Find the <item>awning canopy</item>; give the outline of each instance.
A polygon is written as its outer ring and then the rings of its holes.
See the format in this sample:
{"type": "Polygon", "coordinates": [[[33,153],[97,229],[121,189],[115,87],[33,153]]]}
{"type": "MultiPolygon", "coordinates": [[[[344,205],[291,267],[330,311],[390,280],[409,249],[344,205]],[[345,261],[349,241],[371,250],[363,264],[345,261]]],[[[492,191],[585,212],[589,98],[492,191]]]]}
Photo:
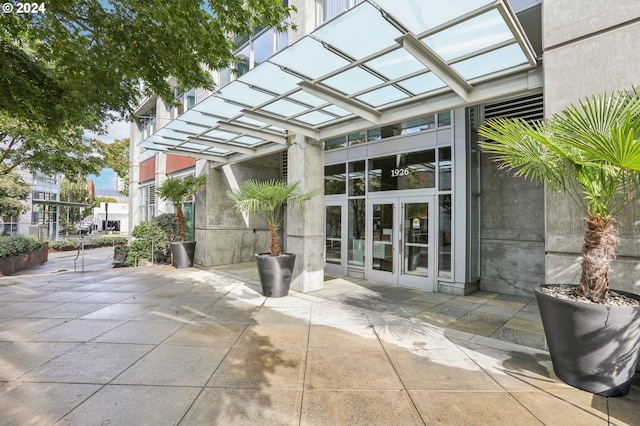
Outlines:
{"type": "Polygon", "coordinates": [[[286,149],[289,131],[319,141],[368,128],[386,125],[441,111],[479,103],[528,90],[541,84],[540,72],[531,72],[537,67],[536,57],[511,8],[502,0],[469,0],[445,3],[433,0],[366,0],[273,56],[190,109],[142,142],[144,148],[211,160],[222,165],[286,149]]]}

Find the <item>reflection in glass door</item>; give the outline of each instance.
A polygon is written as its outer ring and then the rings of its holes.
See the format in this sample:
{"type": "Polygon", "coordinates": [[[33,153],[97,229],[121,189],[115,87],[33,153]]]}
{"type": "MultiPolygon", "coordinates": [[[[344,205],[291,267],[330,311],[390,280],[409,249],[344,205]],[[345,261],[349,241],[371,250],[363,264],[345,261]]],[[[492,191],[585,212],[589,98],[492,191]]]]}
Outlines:
{"type": "Polygon", "coordinates": [[[393,273],[395,269],[394,260],[394,254],[395,250],[394,245],[394,218],[395,204],[381,204],[373,203],[372,225],[373,233],[371,240],[372,248],[372,262],[371,269],[379,271],[384,271],[393,273]]]}
{"type": "Polygon", "coordinates": [[[421,203],[409,203],[403,204],[404,217],[403,232],[403,267],[401,272],[404,274],[427,277],[429,273],[429,224],[428,203],[425,202],[421,203]]]}
{"type": "Polygon", "coordinates": [[[343,249],[344,223],[343,217],[344,211],[342,204],[331,205],[329,204],[325,206],[325,270],[330,273],[341,274],[345,274],[345,254],[343,249]]]}

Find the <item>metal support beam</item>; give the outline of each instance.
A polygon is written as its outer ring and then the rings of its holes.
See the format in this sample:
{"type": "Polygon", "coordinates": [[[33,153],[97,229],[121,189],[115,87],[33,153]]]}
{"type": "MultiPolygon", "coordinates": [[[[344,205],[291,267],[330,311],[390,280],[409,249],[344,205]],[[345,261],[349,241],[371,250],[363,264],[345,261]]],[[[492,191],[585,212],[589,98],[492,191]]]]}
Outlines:
{"type": "Polygon", "coordinates": [[[413,34],[408,33],[395,40],[399,44],[429,69],[446,84],[457,94],[466,101],[468,101],[473,88],[462,76],[453,69],[431,49],[419,40],[413,34]]]}
{"type": "Polygon", "coordinates": [[[188,141],[204,145],[211,147],[218,148],[239,153],[245,154],[250,156],[255,154],[256,151],[255,148],[251,148],[238,146],[234,144],[212,140],[201,136],[199,137],[189,137],[188,141]]]}
{"type": "Polygon", "coordinates": [[[367,106],[361,102],[345,97],[337,92],[324,87],[318,86],[306,81],[303,81],[299,83],[303,91],[326,101],[350,112],[375,124],[379,124],[381,112],[367,106]]]}

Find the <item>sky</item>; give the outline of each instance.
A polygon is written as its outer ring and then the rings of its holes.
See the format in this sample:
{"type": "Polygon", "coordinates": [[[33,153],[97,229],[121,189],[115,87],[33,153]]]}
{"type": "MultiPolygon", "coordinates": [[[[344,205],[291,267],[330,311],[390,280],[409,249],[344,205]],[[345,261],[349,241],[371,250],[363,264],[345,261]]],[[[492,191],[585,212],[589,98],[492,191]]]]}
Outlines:
{"type": "MultiPolygon", "coordinates": [[[[107,129],[107,134],[100,135],[90,132],[86,132],[84,136],[88,137],[106,142],[111,142],[116,139],[123,139],[130,136],[130,122],[114,122],[107,129]]],[[[96,189],[106,189],[113,190],[117,189],[117,175],[112,169],[108,168],[102,170],[99,175],[90,175],[86,178],[93,180],[96,189]]]]}

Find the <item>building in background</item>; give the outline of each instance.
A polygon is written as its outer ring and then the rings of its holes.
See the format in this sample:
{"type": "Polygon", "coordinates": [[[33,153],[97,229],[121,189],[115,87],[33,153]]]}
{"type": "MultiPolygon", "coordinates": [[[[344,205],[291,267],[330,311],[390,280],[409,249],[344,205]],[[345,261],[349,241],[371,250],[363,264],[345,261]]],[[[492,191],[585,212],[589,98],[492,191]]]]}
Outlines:
{"type": "MultiPolygon", "coordinates": [[[[155,96],[144,101],[138,110],[141,120],[131,126],[130,228],[172,208],[156,200],[155,189],[168,176],[206,173],[209,183],[190,206],[197,244],[195,263],[205,266],[246,261],[267,247],[268,232],[263,223],[236,215],[225,193],[247,178],[283,178],[300,182],[303,189],[324,188],[324,196],[311,200],[303,215],[289,216],[284,230],[286,250],[298,255],[293,287],[304,292],[322,287],[324,272],[379,281],[393,285],[465,295],[478,289],[530,295],[539,282],[577,281],[584,222],[564,198],[546,192],[543,186],[502,174],[478,147],[476,131],[484,119],[496,117],[543,118],[590,94],[631,88],[640,85],[639,62],[633,43],[640,35],[640,2],[620,0],[614,10],[608,4],[538,0],[443,2],[296,0],[298,30],[284,35],[263,28],[244,38],[238,54],[245,59],[235,74],[228,69],[215,73],[222,90],[214,93],[175,87],[181,107],[170,107],[155,96]]],[[[622,231],[622,242],[612,278],[622,290],[638,291],[637,270],[640,254],[636,239],[640,221],[632,222],[622,231]]]]}

